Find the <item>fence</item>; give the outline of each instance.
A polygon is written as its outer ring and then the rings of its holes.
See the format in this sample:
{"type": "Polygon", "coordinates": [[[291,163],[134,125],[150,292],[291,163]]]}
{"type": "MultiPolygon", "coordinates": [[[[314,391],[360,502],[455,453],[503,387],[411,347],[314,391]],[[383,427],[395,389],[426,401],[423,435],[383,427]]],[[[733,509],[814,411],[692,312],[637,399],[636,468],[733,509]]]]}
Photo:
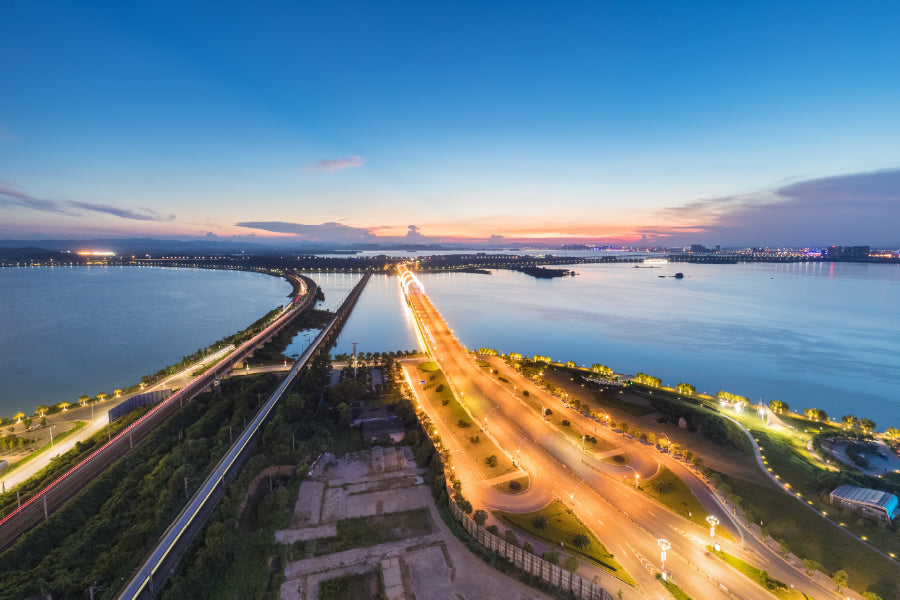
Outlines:
{"type": "Polygon", "coordinates": [[[142,406],[150,404],[154,404],[169,397],[173,392],[169,389],[164,389],[160,390],[156,390],[144,393],[131,397],[108,411],[108,419],[110,423],[119,418],[142,406]]]}
{"type": "Polygon", "coordinates": [[[513,563],[518,568],[554,586],[574,594],[577,598],[585,600],[612,600],[612,595],[600,586],[541,558],[491,533],[468,517],[451,497],[449,504],[451,514],[478,543],[513,563]]]}

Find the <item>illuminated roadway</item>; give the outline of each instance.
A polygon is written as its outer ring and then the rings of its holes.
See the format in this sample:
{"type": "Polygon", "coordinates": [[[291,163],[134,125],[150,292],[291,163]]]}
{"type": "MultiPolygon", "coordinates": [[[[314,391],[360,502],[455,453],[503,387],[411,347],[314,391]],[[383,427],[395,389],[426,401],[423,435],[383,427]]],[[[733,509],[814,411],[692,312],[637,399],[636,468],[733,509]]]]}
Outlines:
{"type": "MultiPolygon", "coordinates": [[[[666,538],[671,544],[665,567],[672,580],[694,599],[731,598],[772,598],[773,596],[704,549],[710,541],[709,530],[675,514],[634,489],[633,475],[623,484],[623,467],[607,464],[587,454],[567,436],[553,429],[532,406],[476,365],[474,358],[462,347],[411,273],[400,267],[401,282],[424,343],[441,368],[454,394],[476,421],[509,457],[518,455],[520,464],[530,477],[530,488],[524,495],[505,495],[484,482],[478,468],[456,442],[448,426],[438,420],[419,387],[412,382],[420,403],[431,416],[442,438],[454,457],[453,468],[463,484],[463,493],[475,508],[530,512],[539,508],[556,496],[565,502],[606,545],[626,571],[638,582],[638,590],[604,575],[600,584],[612,592],[622,588],[626,598],[672,598],[654,579],[660,565],[659,539],[666,538]]],[[[717,538],[726,551],[739,556],[777,578],[816,598],[840,598],[833,589],[823,587],[786,563],[781,556],[751,536],[741,532],[705,485],[679,462],[636,443],[627,449],[642,480],[656,472],[657,458],[686,481],[706,508],[743,541],[729,543],[717,538]]],[[[584,428],[597,426],[596,437],[609,437],[609,431],[588,417],[563,406],[562,401],[545,394],[537,397],[547,406],[584,428]]],[[[532,383],[510,369],[504,375],[517,387],[532,383]]]]}

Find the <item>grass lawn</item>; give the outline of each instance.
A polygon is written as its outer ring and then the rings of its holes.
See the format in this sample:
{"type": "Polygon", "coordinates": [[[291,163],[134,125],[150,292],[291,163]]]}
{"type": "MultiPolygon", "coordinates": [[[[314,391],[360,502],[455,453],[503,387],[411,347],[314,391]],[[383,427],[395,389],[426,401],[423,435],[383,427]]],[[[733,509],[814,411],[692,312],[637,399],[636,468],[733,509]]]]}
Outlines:
{"type": "Polygon", "coordinates": [[[895,597],[900,587],[900,572],[894,562],[872,551],[862,542],[837,530],[837,526],[833,525],[786,494],[777,490],[772,483],[755,483],[722,474],[722,478],[744,502],[744,506],[750,509],[754,521],[758,524],[762,521],[766,530],[775,538],[783,542],[791,552],[802,558],[807,558],[822,564],[827,575],[841,568],[848,573],[851,588],[860,591],[873,591],[883,598],[895,597]]]}
{"type": "Polygon", "coordinates": [[[706,546],[707,550],[712,554],[716,556],[750,579],[769,591],[774,595],[785,600],[804,600],[806,595],[798,591],[792,589],[785,583],[768,576],[765,572],[726,552],[713,550],[712,546],[706,546]]]}
{"type": "Polygon", "coordinates": [[[550,505],[536,512],[522,514],[493,511],[493,514],[505,522],[552,543],[555,547],[561,542],[568,551],[586,557],[602,568],[630,585],[636,585],[634,581],[617,561],[613,555],[579,519],[576,515],[559,500],[554,500],[550,505]],[[573,544],[573,540],[576,535],[586,535],[591,542],[584,548],[576,548],[573,544]],[[535,521],[540,515],[546,519],[546,526],[542,528],[535,527],[535,521]]]}
{"type": "Polygon", "coordinates": [[[419,363],[416,368],[424,372],[435,372],[439,371],[439,365],[434,361],[426,361],[428,362],[419,363]]]}
{"type": "Polygon", "coordinates": [[[302,548],[307,555],[320,556],[352,549],[372,546],[383,543],[425,535],[433,531],[434,527],[427,508],[365,517],[354,517],[337,521],[337,536],[308,541],[302,546],[294,545],[295,551],[302,548]]]}
{"type": "Polygon", "coordinates": [[[676,600],[691,600],[693,599],[680,588],[670,581],[662,579],[661,575],[657,574],[657,579],[672,595],[676,600]]]}
{"type": "Polygon", "coordinates": [[[345,600],[349,598],[364,600],[381,600],[381,584],[379,576],[374,570],[365,573],[349,574],[323,581],[319,584],[318,600],[345,600]]]}
{"type": "Polygon", "coordinates": [[[656,411],[650,406],[630,401],[630,398],[637,398],[628,393],[619,393],[615,391],[603,392],[595,390],[591,390],[590,398],[592,403],[604,407],[622,411],[635,417],[641,417],[656,411]]]}
{"type": "Polygon", "coordinates": [[[528,490],[530,483],[530,478],[526,475],[515,479],[494,485],[493,488],[505,493],[514,494],[523,493],[528,490]],[[516,490],[516,484],[520,487],[516,490]]]}
{"type": "Polygon", "coordinates": [[[512,462],[481,429],[478,424],[474,423],[453,395],[442,372],[438,371],[427,376],[424,391],[431,405],[437,412],[437,416],[448,426],[452,433],[461,443],[462,448],[468,453],[478,466],[480,474],[487,480],[516,470],[512,462]],[[487,457],[494,455],[497,460],[496,466],[492,467],[487,464],[487,457]]]}
{"type": "Polygon", "coordinates": [[[700,525],[706,526],[707,511],[693,494],[685,482],[672,471],[663,465],[656,476],[644,482],[641,486],[641,490],[674,512],[700,525]]]}

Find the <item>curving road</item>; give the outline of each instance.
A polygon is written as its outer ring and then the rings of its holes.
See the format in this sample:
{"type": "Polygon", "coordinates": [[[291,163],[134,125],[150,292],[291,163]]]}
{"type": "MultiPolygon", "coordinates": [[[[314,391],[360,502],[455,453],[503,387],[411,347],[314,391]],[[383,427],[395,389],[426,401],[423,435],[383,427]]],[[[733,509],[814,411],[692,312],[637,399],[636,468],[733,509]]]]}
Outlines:
{"type": "MultiPolygon", "coordinates": [[[[708,530],[678,516],[634,489],[632,477],[627,485],[621,481],[623,469],[592,457],[568,436],[550,427],[533,406],[489,375],[460,344],[413,276],[401,270],[401,282],[422,338],[442,370],[456,397],[471,415],[508,455],[518,454],[522,468],[529,473],[532,489],[519,496],[502,494],[484,484],[478,472],[466,457],[453,464],[463,483],[463,492],[473,505],[527,513],[551,494],[565,501],[607,546],[638,584],[637,590],[619,583],[627,598],[670,598],[668,593],[654,580],[660,564],[659,538],[671,542],[665,565],[673,580],[693,598],[772,598],[769,593],[705,551],[710,539],[708,530]]],[[[833,590],[824,588],[787,564],[782,558],[752,536],[746,536],[744,545],[719,541],[727,552],[734,553],[816,598],[840,598],[833,590]]],[[[724,523],[730,523],[740,538],[744,534],[705,485],[680,463],[636,443],[627,448],[642,479],[656,471],[657,458],[685,479],[704,504],[724,523]]],[[[560,400],[539,392],[536,399],[555,411],[562,411],[576,426],[593,428],[598,423],[564,407],[560,400]]],[[[464,454],[446,426],[441,437],[456,456],[464,454]]],[[[503,374],[516,387],[528,384],[531,391],[535,385],[510,370],[503,374]]],[[[596,435],[622,444],[609,430],[598,427],[596,435]]],[[[434,411],[428,411],[441,431],[434,411]]],[[[614,590],[606,579],[603,585],[614,590]]],[[[430,408],[426,400],[422,405],[426,410],[430,408]]]]}

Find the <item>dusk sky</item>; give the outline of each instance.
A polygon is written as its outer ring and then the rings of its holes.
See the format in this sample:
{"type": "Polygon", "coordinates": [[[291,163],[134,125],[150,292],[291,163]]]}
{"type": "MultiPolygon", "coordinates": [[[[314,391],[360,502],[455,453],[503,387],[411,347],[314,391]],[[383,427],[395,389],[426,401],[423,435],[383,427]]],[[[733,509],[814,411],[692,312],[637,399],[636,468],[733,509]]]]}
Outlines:
{"type": "Polygon", "coordinates": [[[626,243],[754,245],[900,244],[900,1],[671,2],[330,2],[62,2],[5,0],[0,12],[0,239],[149,237],[265,239],[270,242],[479,241],[490,239],[626,243]]]}

